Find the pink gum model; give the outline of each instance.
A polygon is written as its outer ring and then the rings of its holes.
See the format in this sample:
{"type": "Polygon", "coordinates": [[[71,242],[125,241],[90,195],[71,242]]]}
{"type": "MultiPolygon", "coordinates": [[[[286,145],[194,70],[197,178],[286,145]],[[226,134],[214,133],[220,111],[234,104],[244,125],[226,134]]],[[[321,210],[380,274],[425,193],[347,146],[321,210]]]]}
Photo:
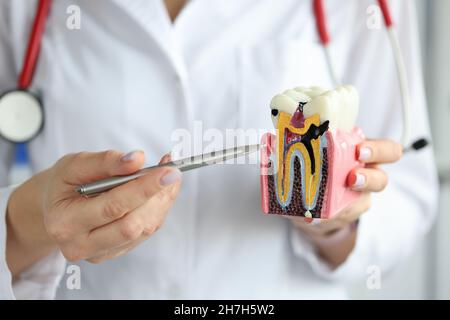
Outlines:
{"type": "MultiPolygon", "coordinates": [[[[363,164],[356,160],[356,147],[366,138],[358,127],[354,127],[351,133],[344,132],[338,129],[333,132],[328,131],[325,133],[327,141],[327,152],[328,160],[327,179],[322,207],[320,214],[320,219],[329,219],[353,202],[358,199],[361,193],[347,188],[347,176],[353,169],[363,167],[363,164]]],[[[268,179],[273,179],[271,172],[273,164],[269,158],[276,148],[276,136],[272,134],[268,133],[263,136],[261,143],[261,172],[260,183],[261,181],[262,208],[263,212],[267,214],[271,213],[270,211],[268,179]]],[[[296,180],[301,177],[295,177],[296,180]]]]}

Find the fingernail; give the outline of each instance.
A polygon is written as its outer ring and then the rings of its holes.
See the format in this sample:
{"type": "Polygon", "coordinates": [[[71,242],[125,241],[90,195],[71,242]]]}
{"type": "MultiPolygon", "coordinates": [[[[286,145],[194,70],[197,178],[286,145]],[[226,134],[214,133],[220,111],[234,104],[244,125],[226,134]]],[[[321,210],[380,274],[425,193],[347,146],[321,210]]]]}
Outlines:
{"type": "Polygon", "coordinates": [[[159,163],[162,164],[166,163],[171,161],[171,154],[170,152],[166,154],[161,158],[159,163]]]}
{"type": "Polygon", "coordinates": [[[355,174],[354,183],[352,184],[352,188],[356,189],[361,188],[365,185],[366,179],[364,175],[359,173],[357,173],[355,174]]]}
{"type": "Polygon", "coordinates": [[[135,160],[138,154],[139,152],[140,154],[140,150],[137,150],[130,152],[121,157],[121,162],[130,162],[135,160]]]}
{"type": "Polygon", "coordinates": [[[366,147],[363,147],[359,149],[359,151],[358,160],[362,161],[366,161],[370,159],[372,156],[372,150],[370,148],[366,147]]]}
{"type": "Polygon", "coordinates": [[[165,174],[161,179],[160,182],[162,186],[167,186],[175,183],[181,180],[182,174],[178,169],[174,169],[165,174]]]}

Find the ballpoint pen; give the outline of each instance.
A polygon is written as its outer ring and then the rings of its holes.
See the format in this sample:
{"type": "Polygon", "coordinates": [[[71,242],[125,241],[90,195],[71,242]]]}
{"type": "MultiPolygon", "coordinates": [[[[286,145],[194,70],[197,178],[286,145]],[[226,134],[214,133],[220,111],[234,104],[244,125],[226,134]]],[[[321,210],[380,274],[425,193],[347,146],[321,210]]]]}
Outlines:
{"type": "Polygon", "coordinates": [[[84,196],[91,196],[99,194],[148,174],[153,169],[161,167],[174,167],[183,172],[211,165],[222,163],[228,160],[251,154],[259,150],[260,145],[257,144],[253,145],[249,145],[222,150],[181,159],[163,164],[145,168],[133,174],[124,176],[117,176],[82,185],[76,188],[76,192],[84,196]]]}

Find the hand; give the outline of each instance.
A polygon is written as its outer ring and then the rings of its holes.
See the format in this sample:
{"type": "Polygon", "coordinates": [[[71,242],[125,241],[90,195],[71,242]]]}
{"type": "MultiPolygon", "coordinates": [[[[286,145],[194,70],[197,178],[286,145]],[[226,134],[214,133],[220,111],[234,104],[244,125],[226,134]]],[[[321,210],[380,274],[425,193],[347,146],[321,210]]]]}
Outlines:
{"type": "Polygon", "coordinates": [[[398,161],[402,155],[402,146],[395,142],[390,140],[367,140],[359,145],[357,149],[357,158],[362,162],[366,164],[366,168],[356,169],[350,172],[347,178],[348,187],[363,193],[359,199],[340,212],[330,219],[324,220],[317,224],[306,224],[304,218],[291,218],[295,226],[304,232],[316,245],[322,257],[335,267],[344,262],[348,255],[353,249],[356,237],[356,228],[351,228],[351,225],[358,220],[360,216],[366,212],[371,206],[370,194],[373,192],[382,192],[387,185],[388,181],[388,176],[378,165],[392,163],[398,161]],[[348,229],[347,236],[334,243],[324,241],[325,238],[330,237],[335,234],[346,228],[348,229]]]}
{"type": "MultiPolygon", "coordinates": [[[[98,153],[82,153],[65,156],[51,168],[34,177],[13,192],[8,203],[8,226],[7,261],[13,274],[18,274],[29,265],[58,247],[68,261],[86,260],[96,263],[122,255],[129,251],[148,238],[161,226],[180,189],[181,173],[176,169],[168,167],[155,169],[147,175],[92,198],[86,198],[79,195],[74,191],[78,185],[113,176],[131,174],[140,169],[144,162],[144,152],[138,151],[125,155],[119,152],[109,151],[98,153]]],[[[169,161],[170,156],[166,156],[160,161],[165,162],[169,161]]]]}

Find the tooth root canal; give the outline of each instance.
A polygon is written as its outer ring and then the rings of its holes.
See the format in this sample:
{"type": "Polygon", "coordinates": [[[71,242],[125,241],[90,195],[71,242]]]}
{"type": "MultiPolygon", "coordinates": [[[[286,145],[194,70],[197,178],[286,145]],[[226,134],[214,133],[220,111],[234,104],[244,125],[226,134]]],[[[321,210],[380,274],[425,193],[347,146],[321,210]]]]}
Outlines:
{"type": "Polygon", "coordinates": [[[304,204],[306,208],[312,208],[316,199],[317,192],[321,177],[320,173],[323,149],[326,145],[326,139],[322,138],[328,127],[328,121],[320,125],[318,115],[305,120],[305,127],[301,130],[290,125],[290,116],[285,113],[281,113],[279,121],[277,142],[278,146],[277,159],[276,163],[277,167],[276,175],[277,185],[277,194],[279,202],[284,206],[288,206],[292,193],[292,184],[294,179],[293,172],[294,159],[299,159],[301,164],[301,169],[304,204]],[[285,132],[285,134],[280,133],[285,132]]]}

